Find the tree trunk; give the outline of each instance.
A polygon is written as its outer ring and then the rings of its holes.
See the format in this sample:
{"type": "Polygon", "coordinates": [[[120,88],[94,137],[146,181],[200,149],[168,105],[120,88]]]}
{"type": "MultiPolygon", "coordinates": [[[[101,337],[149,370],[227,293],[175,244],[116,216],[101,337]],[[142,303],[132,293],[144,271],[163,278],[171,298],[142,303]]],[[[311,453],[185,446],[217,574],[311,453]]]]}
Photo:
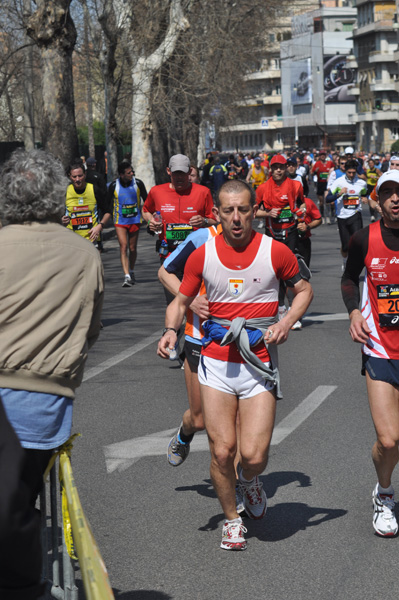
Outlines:
{"type": "Polygon", "coordinates": [[[82,0],[83,13],[84,17],[84,46],[85,58],[84,56],[86,71],[86,90],[87,112],[88,138],[89,152],[89,156],[95,157],[94,129],[93,128],[93,112],[92,89],[91,63],[90,56],[89,31],[89,14],[86,0],[82,0]]]}
{"type": "Polygon", "coordinates": [[[151,146],[150,102],[153,77],[158,70],[171,56],[175,48],[180,33],[189,27],[189,22],[184,16],[180,0],[171,0],[169,11],[169,25],[162,41],[156,49],[148,56],[138,55],[133,32],[130,37],[129,49],[132,66],[133,95],[132,108],[132,157],[134,169],[137,176],[144,181],[145,185],[149,189],[155,185],[155,178],[151,146]]]}
{"type": "Polygon", "coordinates": [[[132,159],[134,170],[138,177],[143,180],[148,190],[155,185],[155,177],[151,146],[150,104],[151,76],[143,77],[143,72],[136,73],[133,71],[132,76],[134,88],[132,106],[132,159]]]}
{"type": "Polygon", "coordinates": [[[61,160],[65,167],[78,155],[78,142],[75,118],[72,69],[72,54],[76,39],[76,31],[69,12],[70,0],[36,0],[37,9],[28,22],[27,33],[36,43],[41,53],[42,69],[43,125],[43,139],[45,148],[51,152],[61,160]]]}
{"type": "Polygon", "coordinates": [[[112,0],[104,0],[99,18],[103,34],[103,42],[100,54],[100,62],[104,86],[105,108],[105,128],[106,144],[108,159],[108,172],[107,177],[109,182],[118,176],[117,168],[118,162],[117,146],[118,134],[116,115],[118,100],[118,96],[119,86],[115,80],[115,71],[117,66],[115,55],[120,33],[116,21],[115,13],[112,4],[112,0]]]}
{"type": "MultiPolygon", "coordinates": [[[[34,149],[35,145],[34,108],[33,79],[33,51],[32,44],[27,35],[25,33],[26,43],[31,43],[24,50],[25,59],[24,62],[24,97],[24,145],[26,150],[30,150],[34,149]]],[[[31,9],[31,4],[30,0],[24,0],[24,16],[29,18],[31,9]]]]}

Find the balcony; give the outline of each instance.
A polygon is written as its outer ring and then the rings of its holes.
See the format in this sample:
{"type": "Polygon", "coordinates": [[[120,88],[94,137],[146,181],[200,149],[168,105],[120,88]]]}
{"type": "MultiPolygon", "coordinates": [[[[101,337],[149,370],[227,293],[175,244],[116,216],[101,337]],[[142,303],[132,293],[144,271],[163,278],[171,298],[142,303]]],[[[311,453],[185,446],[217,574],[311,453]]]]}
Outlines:
{"type": "Polygon", "coordinates": [[[374,110],[372,111],[354,114],[350,114],[349,117],[350,122],[355,123],[367,122],[382,121],[397,121],[399,117],[399,105],[396,109],[393,104],[392,108],[387,110],[374,110]]]}
{"type": "Polygon", "coordinates": [[[249,107],[253,107],[267,105],[281,105],[282,99],[281,94],[271,94],[267,96],[257,96],[246,98],[236,102],[236,106],[249,107]]]}
{"type": "Polygon", "coordinates": [[[369,53],[369,55],[368,59],[370,64],[381,63],[389,62],[393,62],[395,61],[394,54],[393,52],[384,52],[380,51],[376,50],[378,51],[373,51],[369,53]]]}
{"type": "Polygon", "coordinates": [[[396,91],[397,89],[397,84],[398,82],[393,79],[391,79],[391,80],[387,82],[380,80],[376,80],[372,83],[370,85],[370,91],[373,92],[392,91],[396,91]]]}
{"type": "Polygon", "coordinates": [[[393,19],[389,19],[381,20],[376,20],[376,21],[360,27],[353,29],[353,38],[355,38],[375,32],[392,31],[393,19]]]}
{"type": "Polygon", "coordinates": [[[244,79],[247,81],[257,80],[270,79],[280,79],[281,77],[281,70],[279,69],[269,69],[267,70],[254,72],[246,75],[244,79]]]}

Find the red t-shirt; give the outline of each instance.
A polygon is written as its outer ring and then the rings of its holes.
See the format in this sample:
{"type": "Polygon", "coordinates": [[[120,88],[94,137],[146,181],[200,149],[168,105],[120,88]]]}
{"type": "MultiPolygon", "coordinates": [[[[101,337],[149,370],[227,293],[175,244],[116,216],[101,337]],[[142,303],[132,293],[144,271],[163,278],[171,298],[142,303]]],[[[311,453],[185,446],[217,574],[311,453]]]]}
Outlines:
{"type": "Polygon", "coordinates": [[[319,182],[323,181],[327,182],[328,178],[328,175],[331,169],[334,168],[334,164],[331,160],[327,160],[324,164],[323,162],[319,160],[315,164],[311,172],[316,174],[319,182]]]}
{"type": "MultiPolygon", "coordinates": [[[[226,268],[237,272],[239,278],[242,269],[247,269],[256,258],[262,238],[261,234],[253,232],[248,246],[236,248],[227,245],[222,234],[214,238],[216,251],[219,259],[226,268]]],[[[246,319],[258,317],[271,317],[277,314],[278,306],[278,300],[266,305],[262,303],[213,302],[210,297],[209,302],[210,314],[220,318],[225,318],[231,320],[238,316],[246,319]]],[[[199,291],[203,278],[203,274],[206,251],[206,243],[190,255],[186,263],[183,280],[179,291],[186,296],[195,297],[199,291]]],[[[271,254],[272,269],[278,279],[287,280],[295,276],[299,271],[298,264],[295,256],[287,246],[272,239],[271,254]]],[[[220,360],[235,362],[244,362],[234,343],[221,348],[218,342],[212,342],[201,352],[206,356],[220,360]]],[[[264,362],[269,360],[268,353],[262,340],[258,345],[251,349],[264,362]]]]}
{"type": "Polygon", "coordinates": [[[161,212],[163,223],[163,227],[160,239],[165,239],[166,224],[188,224],[192,216],[199,215],[206,218],[215,219],[212,211],[213,205],[213,200],[209,189],[193,182],[186,192],[178,192],[167,183],[155,186],[151,189],[143,206],[143,210],[152,214],[157,211],[161,212]]]}
{"type": "MultiPolygon", "coordinates": [[[[309,198],[305,197],[304,200],[306,206],[305,223],[308,224],[313,221],[322,218],[321,214],[315,203],[309,198]]],[[[311,235],[311,231],[307,230],[304,237],[308,239],[311,235]]]]}

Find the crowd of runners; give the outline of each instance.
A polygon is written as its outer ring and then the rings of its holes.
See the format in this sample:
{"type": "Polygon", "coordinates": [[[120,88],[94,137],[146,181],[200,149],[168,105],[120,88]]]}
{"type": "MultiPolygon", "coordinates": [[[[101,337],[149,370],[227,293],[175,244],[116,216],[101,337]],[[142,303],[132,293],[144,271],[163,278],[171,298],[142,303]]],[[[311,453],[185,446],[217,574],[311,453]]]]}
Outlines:
{"type": "MultiPolygon", "coordinates": [[[[140,227],[153,236],[166,303],[165,328],[156,350],[162,358],[179,360],[184,370],[188,401],[182,419],[166,450],[169,464],[179,468],[189,456],[190,444],[196,432],[206,429],[209,440],[212,482],[225,516],[221,547],[229,551],[246,549],[244,517],[263,519],[267,509],[267,497],[259,477],[266,467],[274,424],[276,400],[282,396],[276,349],[287,340],[291,330],[301,330],[303,316],[312,301],[311,272],[311,234],[316,227],[336,226],[340,237],[342,261],[342,295],[349,314],[351,337],[362,346],[362,372],[366,377],[369,402],[377,437],[372,453],[378,479],[373,492],[373,527],[381,537],[398,534],[391,475],[399,457],[399,156],[363,154],[348,146],[343,152],[316,151],[230,156],[226,162],[210,154],[199,168],[184,154],[173,155],[166,166],[169,182],[148,190],[136,176],[128,156],[118,166],[118,177],[109,184],[92,159],[75,159],[64,176],[61,165],[45,152],[16,152],[0,172],[3,194],[1,202],[0,259],[5,292],[1,320],[0,397],[13,432],[0,414],[4,439],[22,446],[30,461],[13,451],[14,484],[1,489],[7,500],[0,505],[11,510],[9,500],[21,483],[28,487],[29,509],[33,509],[49,454],[71,435],[73,393],[80,383],[88,349],[98,336],[103,292],[101,252],[103,229],[113,220],[120,249],[122,288],[136,288],[135,268],[140,227]],[[362,211],[369,210],[371,224],[363,229],[362,211]],[[366,272],[361,299],[360,274],[366,272]],[[52,251],[43,254],[43,243],[52,251]]],[[[17,530],[5,509],[0,514],[0,526],[13,541],[17,530]]],[[[34,542],[25,539],[27,552],[34,542]]]]}

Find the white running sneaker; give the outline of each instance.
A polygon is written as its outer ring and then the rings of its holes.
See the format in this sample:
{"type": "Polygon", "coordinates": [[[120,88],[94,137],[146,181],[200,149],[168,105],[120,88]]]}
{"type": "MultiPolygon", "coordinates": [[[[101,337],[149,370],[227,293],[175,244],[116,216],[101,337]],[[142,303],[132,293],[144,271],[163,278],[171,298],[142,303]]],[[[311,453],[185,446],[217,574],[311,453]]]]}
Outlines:
{"type": "Polygon", "coordinates": [[[239,551],[247,549],[247,543],[244,537],[244,534],[247,533],[247,529],[243,525],[241,517],[239,517],[233,521],[225,521],[223,527],[222,537],[222,541],[220,546],[222,549],[239,551]]]}
{"type": "Polygon", "coordinates": [[[263,489],[263,485],[259,480],[258,476],[255,476],[252,482],[245,483],[241,480],[240,475],[242,472],[242,468],[240,464],[237,467],[237,471],[239,475],[239,481],[241,489],[245,511],[250,518],[255,520],[262,519],[266,513],[267,509],[267,499],[265,491],[263,489]]]}
{"type": "Polygon", "coordinates": [[[299,320],[294,323],[294,324],[291,328],[291,330],[301,330],[302,328],[302,324],[300,320],[299,320]]]}
{"type": "Polygon", "coordinates": [[[130,275],[125,275],[124,281],[122,285],[122,287],[132,287],[133,285],[132,279],[131,279],[130,275]]]}
{"type": "Polygon", "coordinates": [[[387,537],[396,535],[398,531],[398,524],[394,512],[394,507],[395,503],[394,498],[394,492],[391,494],[380,494],[378,491],[378,482],[373,491],[372,497],[374,510],[373,519],[373,526],[376,532],[381,536],[387,537]]]}

